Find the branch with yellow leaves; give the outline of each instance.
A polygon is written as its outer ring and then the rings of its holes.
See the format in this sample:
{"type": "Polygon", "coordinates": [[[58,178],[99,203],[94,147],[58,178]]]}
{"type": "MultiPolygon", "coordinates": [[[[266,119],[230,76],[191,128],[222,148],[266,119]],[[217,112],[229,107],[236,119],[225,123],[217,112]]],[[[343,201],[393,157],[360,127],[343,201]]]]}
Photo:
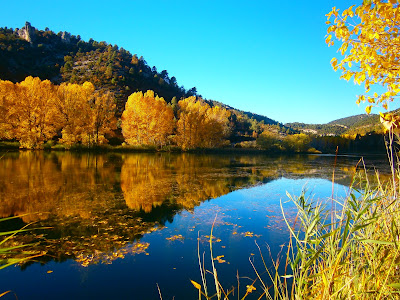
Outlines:
{"type": "Polygon", "coordinates": [[[371,1],[366,1],[361,5],[357,7],[353,5],[340,14],[337,8],[333,7],[331,12],[327,14],[329,29],[328,27],[326,42],[329,46],[334,46],[334,39],[341,44],[338,50],[343,57],[340,61],[336,58],[331,59],[331,64],[335,71],[339,70],[342,71],[341,78],[348,81],[353,77],[355,83],[360,85],[364,83],[365,89],[365,93],[358,97],[357,103],[366,102],[370,104],[365,110],[370,114],[372,106],[380,105],[387,110],[388,103],[394,100],[400,92],[400,6],[397,0],[373,0],[371,1]],[[368,95],[370,88],[375,85],[379,85],[387,90],[379,94],[375,92],[373,95],[368,95]],[[329,20],[333,17],[333,22],[329,20]]]}

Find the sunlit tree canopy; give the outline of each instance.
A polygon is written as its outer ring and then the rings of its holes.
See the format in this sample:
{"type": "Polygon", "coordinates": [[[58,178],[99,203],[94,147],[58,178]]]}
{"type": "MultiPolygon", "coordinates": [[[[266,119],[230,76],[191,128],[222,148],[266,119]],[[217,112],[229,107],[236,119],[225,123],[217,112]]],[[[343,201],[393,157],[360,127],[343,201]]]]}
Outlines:
{"type": "Polygon", "coordinates": [[[358,6],[353,5],[341,12],[335,7],[327,14],[329,27],[326,42],[329,46],[339,43],[339,53],[343,56],[330,60],[333,68],[342,72],[341,78],[349,81],[352,77],[355,83],[365,85],[365,93],[358,96],[357,103],[364,102],[370,103],[366,109],[367,113],[371,112],[372,106],[380,105],[387,110],[388,102],[395,100],[400,91],[400,47],[400,37],[399,33],[400,25],[400,9],[398,0],[369,0],[358,6]],[[384,87],[383,91],[370,91],[374,85],[384,87]]]}

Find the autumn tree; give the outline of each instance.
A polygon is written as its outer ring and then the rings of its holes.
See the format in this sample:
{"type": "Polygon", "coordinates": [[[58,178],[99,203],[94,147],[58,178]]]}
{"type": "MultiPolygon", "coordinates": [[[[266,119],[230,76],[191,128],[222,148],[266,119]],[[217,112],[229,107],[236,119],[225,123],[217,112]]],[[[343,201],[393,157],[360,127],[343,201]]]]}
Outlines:
{"type": "Polygon", "coordinates": [[[131,145],[154,145],[161,146],[166,144],[168,140],[168,136],[172,133],[173,127],[173,117],[174,119],[172,108],[168,106],[164,99],[155,95],[153,91],[150,90],[145,93],[137,92],[130,95],[126,103],[125,109],[122,115],[122,122],[121,126],[123,135],[127,143],[131,145]]]}
{"type": "Polygon", "coordinates": [[[116,109],[116,105],[114,97],[112,93],[108,92],[96,92],[93,96],[90,105],[90,110],[91,120],[90,124],[89,137],[92,137],[92,143],[96,145],[103,144],[108,142],[104,135],[111,134],[116,128],[116,123],[117,121],[115,115],[116,109]]]}
{"type": "Polygon", "coordinates": [[[81,85],[78,84],[64,83],[59,86],[55,106],[61,117],[60,123],[62,124],[62,139],[59,141],[69,146],[79,143],[87,145],[96,145],[106,143],[105,134],[112,133],[112,130],[116,129],[116,120],[115,116],[116,106],[114,99],[113,94],[109,92],[95,91],[94,85],[88,81],[81,85]]]}
{"type": "Polygon", "coordinates": [[[8,121],[12,127],[12,131],[13,137],[17,139],[20,143],[20,147],[32,149],[41,148],[44,142],[55,136],[60,126],[58,122],[58,113],[54,108],[54,104],[56,97],[56,87],[48,80],[41,81],[38,77],[34,78],[30,76],[20,83],[15,84],[14,89],[10,90],[9,100],[8,121]]]}
{"type": "Polygon", "coordinates": [[[271,151],[279,151],[283,150],[282,141],[280,137],[278,132],[270,130],[265,130],[258,136],[256,141],[257,145],[266,150],[271,151]]]}
{"type": "Polygon", "coordinates": [[[229,112],[226,110],[218,106],[210,107],[207,103],[202,100],[198,100],[193,96],[180,100],[178,103],[179,110],[178,111],[177,132],[176,141],[177,145],[184,149],[188,149],[200,147],[215,147],[221,145],[229,132],[228,122],[229,112]]]}
{"type": "Polygon", "coordinates": [[[61,116],[62,132],[62,139],[59,141],[69,146],[82,142],[82,138],[90,129],[90,100],[95,89],[92,83],[86,82],[82,85],[68,83],[64,83],[59,86],[57,93],[58,95],[56,103],[56,108],[61,116]]]}
{"type": "Polygon", "coordinates": [[[331,61],[333,68],[342,72],[341,78],[349,80],[353,78],[355,83],[365,85],[365,94],[358,96],[357,103],[368,101],[369,105],[366,110],[369,114],[373,105],[382,105],[386,110],[389,101],[393,101],[400,91],[400,10],[399,0],[365,0],[362,5],[352,6],[340,13],[335,6],[327,16],[329,25],[326,41],[329,46],[333,46],[336,40],[340,45],[339,51],[342,56],[340,59],[334,58],[331,61]],[[381,92],[371,92],[371,87],[380,85],[385,89],[381,92]]]}
{"type": "Polygon", "coordinates": [[[311,137],[308,135],[303,133],[299,133],[301,134],[287,135],[284,140],[285,147],[288,151],[297,152],[306,152],[310,147],[311,137]]]}
{"type": "Polygon", "coordinates": [[[13,139],[13,129],[12,125],[10,121],[10,109],[13,104],[14,99],[16,99],[16,92],[15,87],[13,83],[9,81],[4,81],[0,80],[0,139],[13,139]]]}

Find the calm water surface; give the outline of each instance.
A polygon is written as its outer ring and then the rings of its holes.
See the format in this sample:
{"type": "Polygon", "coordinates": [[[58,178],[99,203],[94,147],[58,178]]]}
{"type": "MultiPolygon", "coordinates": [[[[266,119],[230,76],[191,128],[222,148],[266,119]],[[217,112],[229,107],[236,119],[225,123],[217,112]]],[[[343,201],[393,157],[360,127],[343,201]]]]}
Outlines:
{"type": "MultiPolygon", "coordinates": [[[[48,229],[38,229],[18,234],[12,240],[13,245],[36,243],[24,249],[45,253],[27,265],[6,268],[0,271],[0,293],[11,290],[3,299],[74,299],[160,299],[157,283],[164,299],[196,299],[197,293],[189,280],[201,282],[198,264],[198,239],[201,257],[204,253],[206,269],[212,269],[208,241],[212,225],[215,219],[213,252],[219,276],[225,289],[237,284],[236,274],[239,273],[242,290],[256,278],[250,259],[261,273],[263,269],[257,243],[268,262],[269,251],[274,259],[288,240],[288,232],[282,217],[281,204],[288,219],[294,220],[296,211],[285,192],[298,196],[304,188],[316,199],[328,201],[332,194],[332,174],[335,157],[331,156],[273,156],[166,154],[87,154],[35,152],[4,153],[0,161],[0,217],[20,216],[12,221],[0,223],[0,230],[13,230],[32,222],[29,228],[52,227],[48,229]]],[[[334,195],[340,198],[347,195],[359,156],[338,157],[335,173],[334,195]]],[[[365,157],[367,170],[375,168],[385,170],[387,162],[383,157],[365,157]]],[[[262,291],[260,286],[253,294],[256,300],[262,291]]],[[[208,275],[209,286],[212,286],[212,277],[208,275]]]]}

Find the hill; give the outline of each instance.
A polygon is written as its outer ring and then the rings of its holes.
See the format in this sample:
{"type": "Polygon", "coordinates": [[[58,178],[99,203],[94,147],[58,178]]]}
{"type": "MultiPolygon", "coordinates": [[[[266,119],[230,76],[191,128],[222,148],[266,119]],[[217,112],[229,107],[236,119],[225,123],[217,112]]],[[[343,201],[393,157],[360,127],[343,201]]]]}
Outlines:
{"type": "Polygon", "coordinates": [[[382,127],[379,119],[379,115],[375,114],[361,114],[334,120],[325,124],[308,124],[295,122],[286,124],[284,125],[296,130],[308,133],[325,136],[337,136],[345,134],[359,134],[364,135],[371,132],[382,133],[382,127]]]}
{"type": "MultiPolygon", "coordinates": [[[[169,75],[167,70],[157,71],[156,66],[150,67],[142,56],[132,54],[123,48],[116,45],[111,45],[104,41],[98,42],[93,40],[83,41],[79,35],[76,36],[64,31],[56,34],[48,28],[44,30],[38,30],[27,21],[22,29],[0,28],[0,79],[15,82],[20,82],[28,76],[38,77],[42,79],[48,79],[57,85],[63,82],[80,83],[91,81],[97,89],[109,90],[114,93],[117,103],[117,116],[120,116],[125,106],[128,96],[134,92],[152,90],[168,102],[190,96],[201,97],[194,86],[188,90],[179,85],[175,77],[169,75]]],[[[216,101],[206,100],[210,105],[220,105],[230,110],[232,114],[231,122],[232,128],[232,136],[250,136],[253,131],[261,132],[265,125],[279,125],[278,121],[253,113],[240,111],[216,101]]],[[[288,130],[281,125],[277,127],[288,130]]]]}
{"type": "Polygon", "coordinates": [[[375,123],[380,120],[379,119],[379,115],[375,114],[369,114],[371,115],[363,114],[358,114],[360,115],[356,115],[339,119],[332,121],[326,124],[344,126],[348,128],[353,127],[357,127],[370,124],[375,123]]]}

